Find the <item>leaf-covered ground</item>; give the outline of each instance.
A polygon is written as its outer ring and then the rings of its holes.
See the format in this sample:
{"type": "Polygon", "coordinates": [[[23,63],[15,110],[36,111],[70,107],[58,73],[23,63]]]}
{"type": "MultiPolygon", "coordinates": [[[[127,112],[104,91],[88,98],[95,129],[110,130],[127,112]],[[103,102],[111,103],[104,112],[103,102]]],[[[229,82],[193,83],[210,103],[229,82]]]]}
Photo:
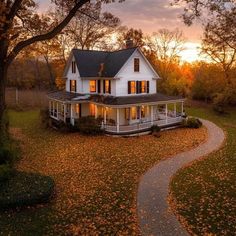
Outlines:
{"type": "Polygon", "coordinates": [[[227,132],[227,139],[223,148],[203,159],[195,162],[191,165],[183,169],[181,169],[173,179],[171,185],[171,190],[170,201],[173,209],[177,214],[183,223],[192,235],[213,235],[226,236],[236,235],[236,113],[235,108],[232,108],[230,114],[223,116],[217,116],[212,112],[208,109],[189,109],[189,113],[210,119],[222,127],[227,132]]]}
{"type": "Polygon", "coordinates": [[[10,116],[13,135],[21,140],[22,148],[22,159],[17,166],[19,170],[42,173],[54,178],[56,185],[56,195],[53,201],[49,204],[17,211],[10,211],[0,214],[0,235],[139,235],[136,212],[136,195],[139,178],[147,170],[160,160],[198,145],[205,140],[207,135],[205,128],[197,129],[179,129],[163,132],[160,138],[156,138],[151,135],[147,136],[127,138],[97,137],[88,137],[77,134],[61,134],[55,131],[47,131],[40,128],[38,118],[39,114],[37,111],[29,112],[15,112],[11,111],[10,116]]]}

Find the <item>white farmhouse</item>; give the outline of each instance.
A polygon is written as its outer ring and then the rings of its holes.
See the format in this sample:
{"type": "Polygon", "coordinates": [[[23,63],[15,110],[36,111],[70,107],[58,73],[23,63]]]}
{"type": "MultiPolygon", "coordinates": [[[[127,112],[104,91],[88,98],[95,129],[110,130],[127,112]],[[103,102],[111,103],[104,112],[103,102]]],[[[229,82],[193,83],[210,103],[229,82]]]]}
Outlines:
{"type": "Polygon", "coordinates": [[[102,120],[102,125],[107,133],[124,135],[133,134],[150,130],[152,125],[157,125],[161,127],[165,127],[174,126],[182,121],[184,98],[169,96],[163,94],[157,93],[157,82],[160,78],[139,48],[136,47],[112,52],[83,50],[73,49],[68,60],[64,73],[64,77],[66,80],[66,90],[53,92],[49,94],[49,102],[50,116],[54,119],[69,122],[74,125],[75,121],[81,117],[88,116],[93,116],[102,120]]]}

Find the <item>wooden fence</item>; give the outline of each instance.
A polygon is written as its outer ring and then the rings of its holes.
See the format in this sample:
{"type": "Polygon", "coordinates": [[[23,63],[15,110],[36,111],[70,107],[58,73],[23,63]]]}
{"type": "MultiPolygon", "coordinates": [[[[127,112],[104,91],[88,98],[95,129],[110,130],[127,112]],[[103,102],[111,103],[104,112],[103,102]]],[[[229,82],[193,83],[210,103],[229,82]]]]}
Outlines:
{"type": "Polygon", "coordinates": [[[35,90],[21,90],[14,88],[7,88],[6,91],[6,103],[9,108],[21,107],[22,108],[42,108],[48,106],[47,91],[35,90]]]}

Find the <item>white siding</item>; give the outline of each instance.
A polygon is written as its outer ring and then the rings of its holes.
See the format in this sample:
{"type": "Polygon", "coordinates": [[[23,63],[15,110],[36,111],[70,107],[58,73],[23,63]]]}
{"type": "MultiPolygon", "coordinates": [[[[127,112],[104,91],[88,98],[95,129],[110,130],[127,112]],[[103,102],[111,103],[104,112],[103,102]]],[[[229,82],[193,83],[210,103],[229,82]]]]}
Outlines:
{"type": "MultiPolygon", "coordinates": [[[[116,77],[119,78],[116,82],[116,91],[115,96],[128,96],[128,81],[138,81],[144,80],[149,81],[149,93],[152,94],[152,93],[156,93],[156,80],[152,79],[157,76],[155,74],[152,70],[146,61],[143,57],[139,52],[138,49],[130,58],[117,75],[116,77]],[[140,60],[140,72],[134,72],[134,58],[139,58],[140,60]]],[[[136,96],[133,94],[129,95],[132,96],[136,96]]]]}
{"type": "Polygon", "coordinates": [[[66,76],[67,80],[66,81],[66,91],[70,92],[70,80],[76,80],[77,82],[77,90],[76,88],[77,93],[82,93],[82,81],[81,81],[79,72],[77,66],[76,67],[76,73],[72,73],[72,62],[74,59],[74,57],[72,57],[70,62],[69,62],[70,64],[68,68],[68,70],[66,76]]]}

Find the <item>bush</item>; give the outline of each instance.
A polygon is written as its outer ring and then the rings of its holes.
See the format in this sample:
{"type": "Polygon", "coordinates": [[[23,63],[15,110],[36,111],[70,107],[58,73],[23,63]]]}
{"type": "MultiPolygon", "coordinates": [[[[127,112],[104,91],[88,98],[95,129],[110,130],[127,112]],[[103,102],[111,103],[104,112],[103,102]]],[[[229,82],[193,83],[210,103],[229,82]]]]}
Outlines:
{"type": "Polygon", "coordinates": [[[190,117],[188,118],[183,121],[183,126],[189,128],[200,128],[202,126],[202,122],[198,119],[193,117],[190,117]]]}
{"type": "Polygon", "coordinates": [[[160,132],[161,130],[161,129],[158,125],[154,125],[151,127],[151,131],[152,133],[156,132],[160,132]]]}
{"type": "Polygon", "coordinates": [[[3,116],[1,120],[0,121],[0,149],[3,146],[6,141],[8,141],[9,137],[9,120],[6,110],[3,114],[3,116]]]}
{"type": "Polygon", "coordinates": [[[160,133],[161,129],[158,125],[154,125],[151,127],[151,131],[152,135],[154,135],[156,137],[160,137],[160,133]]]}
{"type": "Polygon", "coordinates": [[[0,183],[3,184],[1,183],[9,179],[11,176],[13,172],[13,170],[9,165],[5,164],[1,164],[0,167],[0,183]]]}
{"type": "Polygon", "coordinates": [[[40,111],[40,115],[41,123],[43,126],[44,127],[46,128],[51,127],[51,120],[50,116],[49,111],[46,107],[45,109],[41,109],[40,111]]]}
{"type": "Polygon", "coordinates": [[[225,107],[227,103],[227,101],[226,97],[224,93],[217,93],[214,95],[213,102],[213,110],[217,113],[219,114],[223,114],[227,113],[225,111],[225,107]]]}
{"type": "Polygon", "coordinates": [[[0,208],[1,210],[9,208],[13,208],[27,206],[48,202],[51,198],[54,192],[54,182],[50,177],[37,174],[21,172],[17,172],[7,181],[1,183],[0,188],[0,208]]]}
{"type": "Polygon", "coordinates": [[[5,164],[12,165],[15,158],[15,154],[14,151],[10,150],[10,148],[9,148],[4,147],[0,148],[0,165],[5,164]]]}
{"type": "Polygon", "coordinates": [[[101,127],[100,123],[99,123],[100,121],[91,116],[86,116],[88,117],[82,117],[75,121],[75,125],[74,128],[78,131],[83,134],[90,135],[100,135],[104,133],[104,131],[101,127]]]}

